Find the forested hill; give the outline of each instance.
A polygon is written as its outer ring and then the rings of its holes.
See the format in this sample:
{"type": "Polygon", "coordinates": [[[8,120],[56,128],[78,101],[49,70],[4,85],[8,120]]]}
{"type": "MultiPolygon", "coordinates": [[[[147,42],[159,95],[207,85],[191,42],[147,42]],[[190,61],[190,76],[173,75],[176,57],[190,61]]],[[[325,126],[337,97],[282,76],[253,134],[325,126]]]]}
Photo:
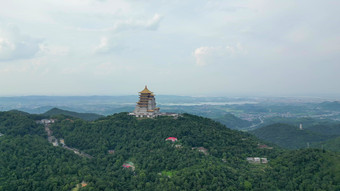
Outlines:
{"type": "MultiPolygon", "coordinates": [[[[293,125],[280,123],[270,125],[251,131],[250,132],[259,138],[278,145],[285,148],[292,149],[314,147],[322,148],[322,144],[329,141],[334,139],[339,136],[340,129],[339,125],[330,124],[326,125],[318,125],[312,126],[308,128],[300,130],[297,126],[293,125]]],[[[329,150],[338,150],[333,148],[329,150]]],[[[328,147],[324,147],[327,149],[328,147]]]]}
{"type": "Polygon", "coordinates": [[[70,190],[78,186],[79,190],[280,190],[340,190],[340,175],[339,154],[315,149],[287,151],[269,147],[261,147],[264,143],[250,134],[228,129],[223,125],[206,118],[185,114],[177,119],[169,117],[161,117],[154,119],[138,119],[125,113],[121,113],[102,118],[92,122],[60,116],[57,117],[57,122],[50,126],[54,136],[59,139],[63,138],[66,145],[94,156],[90,158],[82,157],[60,146],[53,146],[47,140],[43,125],[36,124],[30,115],[20,115],[8,112],[0,112],[0,133],[5,134],[0,137],[0,190],[70,190]],[[249,163],[246,157],[259,157],[268,159],[269,163],[249,163]],[[177,141],[165,141],[169,137],[176,137],[177,141]]]}
{"type": "Polygon", "coordinates": [[[252,124],[252,122],[245,120],[243,120],[239,118],[232,114],[228,113],[220,117],[214,118],[213,119],[224,124],[228,127],[232,129],[236,129],[240,130],[245,129],[251,126],[252,124]]]}
{"type": "Polygon", "coordinates": [[[51,116],[60,115],[65,115],[74,117],[89,121],[92,121],[105,116],[93,113],[81,113],[75,112],[64,110],[57,108],[52,108],[52,109],[44,113],[43,115],[53,117],[51,116]]]}

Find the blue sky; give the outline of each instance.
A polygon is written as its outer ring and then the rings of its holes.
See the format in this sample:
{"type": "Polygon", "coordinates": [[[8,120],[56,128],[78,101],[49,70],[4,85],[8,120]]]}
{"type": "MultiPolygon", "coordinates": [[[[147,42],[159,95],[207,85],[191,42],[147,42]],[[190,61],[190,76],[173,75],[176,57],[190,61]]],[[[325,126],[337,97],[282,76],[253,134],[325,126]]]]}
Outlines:
{"type": "Polygon", "coordinates": [[[170,1],[156,0],[48,0],[25,1],[21,0],[0,0],[0,96],[27,95],[132,95],[141,90],[146,85],[157,94],[169,94],[203,96],[340,96],[340,1],[310,1],[234,0],[174,0],[170,1]]]}

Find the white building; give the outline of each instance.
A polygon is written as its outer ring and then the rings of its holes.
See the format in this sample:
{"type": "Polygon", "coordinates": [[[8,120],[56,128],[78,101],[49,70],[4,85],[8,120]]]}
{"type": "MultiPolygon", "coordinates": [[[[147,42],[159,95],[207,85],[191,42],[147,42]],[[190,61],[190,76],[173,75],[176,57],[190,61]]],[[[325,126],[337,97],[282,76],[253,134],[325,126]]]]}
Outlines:
{"type": "Polygon", "coordinates": [[[264,164],[268,163],[268,162],[267,158],[261,158],[261,163],[265,163],[264,164]]]}
{"type": "Polygon", "coordinates": [[[159,109],[160,108],[156,107],[155,95],[149,90],[148,89],[146,85],[144,89],[144,90],[140,92],[139,93],[139,102],[137,102],[137,104],[133,113],[130,113],[130,115],[134,115],[137,117],[143,117],[152,118],[157,116],[161,113],[159,113],[159,109]]]}

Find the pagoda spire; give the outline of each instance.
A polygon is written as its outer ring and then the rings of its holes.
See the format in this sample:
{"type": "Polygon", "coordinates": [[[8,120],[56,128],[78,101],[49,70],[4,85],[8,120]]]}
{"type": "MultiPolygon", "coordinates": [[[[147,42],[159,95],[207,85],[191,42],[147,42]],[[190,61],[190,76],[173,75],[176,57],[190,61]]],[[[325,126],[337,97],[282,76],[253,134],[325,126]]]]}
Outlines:
{"type": "Polygon", "coordinates": [[[144,90],[143,90],[140,92],[138,93],[143,93],[152,94],[153,92],[152,93],[149,89],[148,91],[147,85],[146,84],[144,90]]]}

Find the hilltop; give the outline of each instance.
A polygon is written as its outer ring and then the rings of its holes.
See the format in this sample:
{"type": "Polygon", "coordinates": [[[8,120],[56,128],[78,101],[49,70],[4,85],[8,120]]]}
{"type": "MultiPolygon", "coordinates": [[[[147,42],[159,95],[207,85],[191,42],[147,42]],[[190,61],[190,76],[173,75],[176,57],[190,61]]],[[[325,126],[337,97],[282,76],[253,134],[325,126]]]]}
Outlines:
{"type": "Polygon", "coordinates": [[[217,118],[212,118],[219,122],[223,124],[232,129],[236,129],[240,130],[245,129],[251,126],[252,124],[252,122],[245,120],[243,120],[239,118],[232,114],[229,113],[217,118]]]}
{"type": "Polygon", "coordinates": [[[261,139],[273,143],[285,148],[292,149],[302,148],[306,148],[313,145],[315,146],[327,141],[335,138],[339,136],[340,128],[335,125],[326,125],[322,126],[318,125],[312,126],[308,128],[300,130],[299,127],[289,124],[278,123],[266,126],[265,126],[249,132],[261,139]]]}
{"type": "Polygon", "coordinates": [[[92,121],[105,116],[93,113],[81,113],[75,112],[64,110],[57,108],[53,108],[48,111],[42,114],[42,115],[51,117],[53,116],[60,115],[64,115],[78,118],[83,119],[88,121],[92,121]]]}

